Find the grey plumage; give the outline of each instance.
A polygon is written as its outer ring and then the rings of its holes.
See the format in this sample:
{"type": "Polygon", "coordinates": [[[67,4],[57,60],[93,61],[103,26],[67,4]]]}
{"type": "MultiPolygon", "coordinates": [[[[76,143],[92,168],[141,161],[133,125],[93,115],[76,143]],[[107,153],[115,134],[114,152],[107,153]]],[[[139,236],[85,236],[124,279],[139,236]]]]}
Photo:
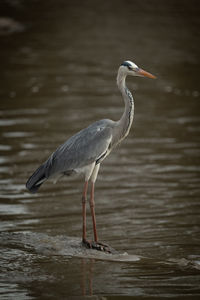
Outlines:
{"type": "Polygon", "coordinates": [[[94,162],[99,163],[105,158],[107,152],[111,146],[112,130],[113,125],[114,127],[114,122],[108,119],[104,119],[96,122],[92,124],[88,127],[82,130],[70,138],[63,144],[47,159],[47,161],[38,168],[29,179],[26,184],[27,189],[31,192],[35,193],[44,181],[49,178],[58,175],[70,175],[76,173],[76,169],[79,169],[94,162]]]}
{"type": "Polygon", "coordinates": [[[46,179],[45,175],[46,165],[44,162],[35,172],[34,172],[28,180],[26,184],[26,188],[32,193],[36,193],[37,192],[39,188],[46,179]]]}

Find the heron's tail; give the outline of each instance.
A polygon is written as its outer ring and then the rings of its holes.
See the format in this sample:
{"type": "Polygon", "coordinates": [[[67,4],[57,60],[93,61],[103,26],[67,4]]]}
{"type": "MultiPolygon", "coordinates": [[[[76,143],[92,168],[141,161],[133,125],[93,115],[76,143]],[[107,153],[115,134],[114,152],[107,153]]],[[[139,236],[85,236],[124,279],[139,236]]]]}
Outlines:
{"type": "Polygon", "coordinates": [[[36,170],[28,180],[26,184],[26,188],[32,193],[36,193],[37,192],[39,188],[47,178],[46,178],[45,174],[46,164],[44,163],[36,170]]]}

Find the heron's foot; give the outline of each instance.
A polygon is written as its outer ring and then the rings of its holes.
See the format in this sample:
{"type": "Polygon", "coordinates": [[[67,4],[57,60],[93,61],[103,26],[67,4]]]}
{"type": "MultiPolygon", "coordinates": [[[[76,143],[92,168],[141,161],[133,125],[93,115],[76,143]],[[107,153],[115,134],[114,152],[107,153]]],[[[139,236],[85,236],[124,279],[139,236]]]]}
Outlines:
{"type": "Polygon", "coordinates": [[[82,244],[85,246],[90,249],[94,249],[100,251],[106,252],[107,253],[111,253],[111,250],[108,245],[100,242],[90,241],[86,240],[82,240],[82,244]]]}

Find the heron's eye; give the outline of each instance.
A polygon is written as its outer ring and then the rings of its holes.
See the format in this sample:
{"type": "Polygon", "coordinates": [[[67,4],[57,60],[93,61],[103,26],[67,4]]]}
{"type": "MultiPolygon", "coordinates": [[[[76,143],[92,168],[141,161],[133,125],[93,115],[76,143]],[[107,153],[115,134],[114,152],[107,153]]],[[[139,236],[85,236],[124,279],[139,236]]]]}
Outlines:
{"type": "Polygon", "coordinates": [[[129,64],[128,67],[127,65],[128,69],[132,71],[133,69],[129,64]]]}

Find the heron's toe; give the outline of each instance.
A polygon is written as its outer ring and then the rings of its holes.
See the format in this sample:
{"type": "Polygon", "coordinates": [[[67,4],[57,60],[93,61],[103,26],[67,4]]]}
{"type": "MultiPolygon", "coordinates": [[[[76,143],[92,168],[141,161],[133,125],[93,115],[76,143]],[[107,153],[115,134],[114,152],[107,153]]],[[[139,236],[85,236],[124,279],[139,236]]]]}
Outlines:
{"type": "Polygon", "coordinates": [[[82,243],[85,246],[90,249],[94,249],[100,251],[106,252],[107,253],[111,253],[111,250],[108,245],[100,242],[91,241],[87,240],[83,240],[82,243]]]}
{"type": "Polygon", "coordinates": [[[94,249],[108,253],[111,253],[111,251],[108,245],[100,242],[92,242],[92,248],[94,249]]]}
{"type": "Polygon", "coordinates": [[[83,245],[88,248],[91,249],[93,248],[92,245],[93,242],[90,240],[83,239],[82,241],[82,245],[83,245]]]}

